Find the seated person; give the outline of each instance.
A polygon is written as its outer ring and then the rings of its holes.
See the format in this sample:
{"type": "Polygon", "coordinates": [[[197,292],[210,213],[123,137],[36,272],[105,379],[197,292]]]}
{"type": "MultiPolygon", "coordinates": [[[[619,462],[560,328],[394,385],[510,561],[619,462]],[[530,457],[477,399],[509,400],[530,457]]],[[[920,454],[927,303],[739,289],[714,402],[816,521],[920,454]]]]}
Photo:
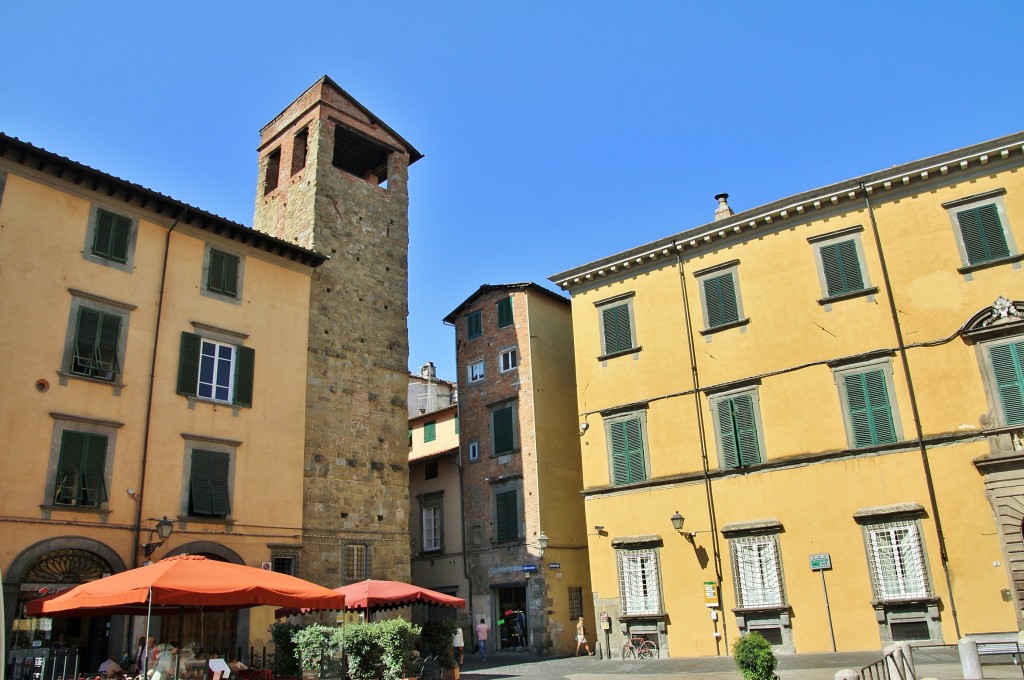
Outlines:
{"type": "Polygon", "coordinates": [[[248,670],[248,667],[243,663],[237,659],[235,654],[230,654],[228,657],[228,665],[232,672],[236,673],[240,671],[248,670]]]}
{"type": "MultiPolygon", "coordinates": [[[[175,678],[175,668],[178,662],[179,652],[179,646],[177,642],[173,641],[160,646],[164,648],[157,655],[157,661],[154,676],[155,680],[162,678],[175,678]]],[[[182,671],[180,674],[185,675],[182,671]]]]}
{"type": "Polygon", "coordinates": [[[113,678],[126,672],[111,656],[107,660],[100,664],[98,671],[98,674],[106,678],[113,678]]]}

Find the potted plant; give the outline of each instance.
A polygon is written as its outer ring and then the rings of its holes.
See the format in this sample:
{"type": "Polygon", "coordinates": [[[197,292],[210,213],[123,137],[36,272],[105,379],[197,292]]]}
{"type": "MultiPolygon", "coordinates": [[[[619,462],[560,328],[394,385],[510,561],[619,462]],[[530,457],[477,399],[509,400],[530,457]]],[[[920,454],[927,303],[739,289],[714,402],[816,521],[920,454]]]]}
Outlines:
{"type": "Polygon", "coordinates": [[[453,654],[453,637],[458,627],[456,619],[433,619],[422,627],[422,635],[424,643],[429,653],[437,659],[438,666],[443,669],[443,676],[446,680],[459,678],[459,670],[453,654]]]}
{"type": "Polygon", "coordinates": [[[342,641],[340,629],[317,624],[313,624],[296,630],[291,636],[303,673],[303,678],[310,680],[322,677],[325,664],[341,647],[342,641]]]}
{"type": "Polygon", "coordinates": [[[768,641],[760,634],[756,632],[750,632],[743,636],[734,643],[733,654],[736,665],[746,680],[772,680],[777,677],[774,672],[777,666],[777,660],[768,641]]]}

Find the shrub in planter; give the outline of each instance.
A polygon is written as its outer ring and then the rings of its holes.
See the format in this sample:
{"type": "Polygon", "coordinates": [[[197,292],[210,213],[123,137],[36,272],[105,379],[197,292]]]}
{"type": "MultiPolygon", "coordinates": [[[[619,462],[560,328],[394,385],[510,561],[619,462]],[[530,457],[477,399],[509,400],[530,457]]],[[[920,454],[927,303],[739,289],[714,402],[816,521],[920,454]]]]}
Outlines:
{"type": "Polygon", "coordinates": [[[354,679],[380,678],[382,680],[398,680],[411,674],[407,666],[416,638],[420,633],[420,628],[402,619],[392,619],[379,622],[351,625],[344,628],[344,647],[348,665],[349,676],[354,679]]]}
{"type": "Polygon", "coordinates": [[[294,677],[299,675],[299,664],[294,644],[291,635],[301,627],[291,623],[274,622],[269,628],[275,647],[275,666],[274,671],[275,675],[283,677],[294,677]]]}
{"type": "Polygon", "coordinates": [[[335,653],[340,651],[342,642],[341,629],[317,624],[313,624],[299,629],[293,632],[292,638],[301,668],[305,671],[315,671],[320,672],[323,666],[335,653]]]}
{"type": "Polygon", "coordinates": [[[453,637],[458,627],[456,619],[438,619],[429,621],[423,626],[422,633],[423,640],[429,653],[437,658],[438,664],[441,668],[451,669],[456,667],[453,650],[453,637]]]}
{"type": "Polygon", "coordinates": [[[777,666],[777,660],[768,641],[760,634],[756,632],[750,632],[743,636],[734,643],[733,654],[736,665],[746,680],[772,680],[775,676],[774,672],[777,666]]]}

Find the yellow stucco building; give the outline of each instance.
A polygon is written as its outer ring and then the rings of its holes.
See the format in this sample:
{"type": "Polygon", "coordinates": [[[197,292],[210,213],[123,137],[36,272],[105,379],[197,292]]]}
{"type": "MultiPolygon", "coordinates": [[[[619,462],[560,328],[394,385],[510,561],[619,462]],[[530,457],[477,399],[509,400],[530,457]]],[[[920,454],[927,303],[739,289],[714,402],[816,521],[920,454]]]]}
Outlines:
{"type": "Polygon", "coordinates": [[[663,656],[727,654],[740,634],[758,629],[781,651],[812,652],[876,649],[892,640],[953,643],[965,633],[1018,630],[1024,589],[1022,526],[1024,483],[1024,271],[1024,171],[1024,132],[870,174],[734,214],[723,193],[713,222],[554,275],[551,280],[571,293],[578,400],[593,595],[602,642],[617,654],[630,633],[656,640],[663,656]]]}
{"type": "MultiPolygon", "coordinates": [[[[311,272],[326,259],[315,252],[258,232],[8,136],[0,135],[0,317],[0,363],[5,379],[0,395],[0,428],[6,442],[0,453],[7,480],[0,498],[0,549],[10,647],[18,648],[62,634],[80,648],[82,670],[94,670],[108,653],[119,654],[127,639],[124,617],[54,620],[51,631],[20,621],[26,599],[178,553],[197,553],[237,563],[291,572],[301,544],[306,353],[311,272]],[[156,525],[164,519],[174,527],[162,543],[156,525]]],[[[197,619],[180,632],[183,643],[200,642],[223,650],[266,635],[267,617],[246,611],[205,616],[203,641],[197,619]]],[[[180,634],[176,626],[157,632],[164,641],[180,634]]]]}

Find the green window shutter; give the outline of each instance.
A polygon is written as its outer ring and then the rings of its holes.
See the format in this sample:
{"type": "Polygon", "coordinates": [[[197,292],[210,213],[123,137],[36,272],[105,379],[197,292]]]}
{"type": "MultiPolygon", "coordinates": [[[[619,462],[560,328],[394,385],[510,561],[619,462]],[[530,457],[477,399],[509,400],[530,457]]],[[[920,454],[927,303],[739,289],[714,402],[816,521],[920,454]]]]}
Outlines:
{"type": "Polygon", "coordinates": [[[239,258],[234,255],[217,250],[211,248],[209,256],[208,290],[233,297],[237,295],[237,283],[239,263],[239,258]]]}
{"type": "Polygon", "coordinates": [[[995,204],[987,204],[978,207],[958,212],[956,216],[960,227],[964,245],[970,265],[1008,256],[1009,252],[1004,231],[995,204]]]}
{"type": "Polygon", "coordinates": [[[60,455],[57,474],[56,503],[94,506],[106,501],[107,497],[104,476],[107,436],[70,431],[63,431],[62,436],[60,455]]]}
{"type": "Polygon", "coordinates": [[[459,416],[460,415],[456,414],[454,420],[455,434],[458,435],[460,434],[460,421],[459,416]]]}
{"type": "MultiPolygon", "coordinates": [[[[236,346],[236,359],[233,402],[236,406],[251,407],[253,398],[255,353],[253,348],[242,346],[236,346]]],[[[199,351],[197,349],[196,356],[198,362],[199,351]]]]}
{"type": "Polygon", "coordinates": [[[497,308],[497,316],[498,320],[497,324],[499,328],[505,327],[513,323],[512,301],[510,296],[496,302],[497,308]]]}
{"type": "Polygon", "coordinates": [[[820,251],[827,289],[827,293],[830,297],[856,291],[863,290],[864,285],[854,240],[849,240],[823,246],[820,251]]]}
{"type": "Polygon", "coordinates": [[[123,263],[127,261],[128,247],[131,230],[131,219],[102,209],[97,209],[93,253],[98,256],[123,263]]]}
{"type": "Polygon", "coordinates": [[[644,481],[646,476],[641,423],[639,417],[627,420],[611,423],[609,427],[611,437],[612,459],[612,475],[614,484],[623,484],[644,481]]]}
{"type": "Polygon", "coordinates": [[[513,423],[514,409],[511,405],[492,412],[492,423],[494,442],[494,453],[497,454],[508,452],[514,450],[514,434],[513,423]]]}
{"type": "Polygon", "coordinates": [[[630,349],[634,346],[631,333],[630,312],[628,303],[602,308],[602,320],[605,348],[605,354],[609,354],[630,349]]]}
{"type": "Polygon", "coordinates": [[[480,311],[476,311],[466,315],[466,320],[467,338],[472,339],[478,337],[482,334],[482,315],[480,311]]]}
{"type": "Polygon", "coordinates": [[[1021,356],[1024,352],[1024,343],[1013,343],[991,347],[990,352],[991,362],[996,381],[1003,413],[1007,425],[1014,425],[1024,423],[1024,376],[1021,365],[1021,356]]]}
{"type": "Polygon", "coordinates": [[[497,493],[495,497],[496,511],[496,541],[507,541],[519,538],[518,503],[518,491],[512,490],[497,493]]]}
{"type": "Polygon", "coordinates": [[[884,373],[881,369],[844,376],[848,407],[854,438],[854,446],[858,448],[862,447],[895,442],[896,436],[886,386],[884,373]]]}
{"type": "Polygon", "coordinates": [[[224,453],[199,450],[193,450],[190,481],[191,509],[192,514],[210,516],[225,516],[231,513],[228,489],[228,479],[230,456],[224,453]]]}
{"type": "Polygon", "coordinates": [[[708,327],[711,328],[735,322],[739,320],[735,287],[732,272],[703,280],[708,323],[708,327]]]}
{"type": "Polygon", "coordinates": [[[177,393],[186,396],[195,397],[197,393],[200,363],[201,336],[182,331],[181,336],[177,393]]]}
{"type": "Polygon", "coordinates": [[[72,359],[71,372],[103,380],[114,380],[119,370],[119,363],[117,353],[121,327],[121,317],[85,307],[79,307],[74,350],[72,359]]]}
{"type": "Polygon", "coordinates": [[[436,421],[432,421],[424,424],[424,442],[430,442],[436,439],[436,421]]]}
{"type": "Polygon", "coordinates": [[[720,442],[722,450],[723,464],[728,468],[737,468],[761,463],[756,419],[752,395],[740,395],[731,399],[724,399],[716,404],[720,442]]]}

